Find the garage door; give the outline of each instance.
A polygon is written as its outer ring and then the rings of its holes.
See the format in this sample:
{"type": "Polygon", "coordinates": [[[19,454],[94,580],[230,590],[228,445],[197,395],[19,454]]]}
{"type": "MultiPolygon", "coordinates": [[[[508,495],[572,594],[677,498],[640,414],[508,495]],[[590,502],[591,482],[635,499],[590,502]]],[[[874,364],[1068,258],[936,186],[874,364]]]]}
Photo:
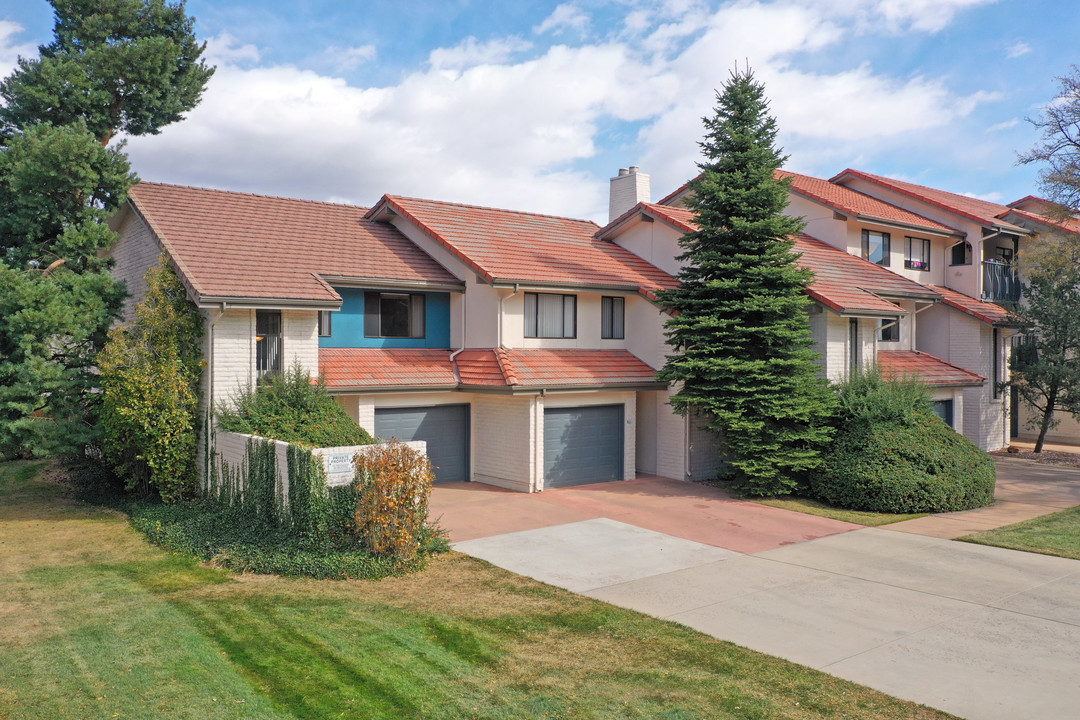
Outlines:
{"type": "Polygon", "coordinates": [[[544,436],[544,488],[550,488],[623,479],[623,405],[606,405],[545,409],[544,436]]]}
{"type": "Polygon", "coordinates": [[[375,436],[387,440],[394,438],[404,441],[421,440],[427,442],[427,450],[433,466],[436,482],[450,482],[467,481],[469,477],[469,405],[446,405],[408,408],[375,408],[375,436]]]}

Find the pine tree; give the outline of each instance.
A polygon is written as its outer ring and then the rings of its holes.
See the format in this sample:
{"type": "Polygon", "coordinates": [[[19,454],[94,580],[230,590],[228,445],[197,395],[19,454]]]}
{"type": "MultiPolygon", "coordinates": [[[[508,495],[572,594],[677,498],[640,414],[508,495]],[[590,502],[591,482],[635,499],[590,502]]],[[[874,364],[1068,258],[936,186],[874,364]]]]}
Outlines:
{"type": "Polygon", "coordinates": [[[108,147],[118,132],[134,135],[154,134],[195,105],[212,70],[198,60],[204,48],[196,42],[183,2],[160,0],[50,0],[55,12],[54,41],[39,48],[39,58],[19,60],[16,70],[0,84],[0,354],[0,457],[38,455],[81,449],[96,436],[94,415],[101,396],[96,391],[95,358],[119,309],[125,289],[110,277],[101,255],[117,238],[104,221],[123,204],[134,178],[120,144],[108,147]]]}
{"type": "Polygon", "coordinates": [[[802,230],[802,222],[784,215],[789,184],[774,175],[786,159],[774,145],[778,130],[761,85],[750,70],[734,71],[718,96],[714,117],[704,119],[706,131],[699,177],[691,182],[687,205],[697,215],[697,230],[681,238],[685,267],[679,274],[680,288],[662,293],[660,299],[672,312],[666,334],[673,351],[658,377],[680,385],[670,401],[676,411],[700,422],[720,439],[730,459],[729,475],[741,492],[754,495],[788,494],[800,486],[805,475],[820,465],[820,451],[830,438],[829,420],[835,400],[825,381],[819,377],[809,331],[807,289],[813,274],[797,265],[793,236],[802,230]]]}

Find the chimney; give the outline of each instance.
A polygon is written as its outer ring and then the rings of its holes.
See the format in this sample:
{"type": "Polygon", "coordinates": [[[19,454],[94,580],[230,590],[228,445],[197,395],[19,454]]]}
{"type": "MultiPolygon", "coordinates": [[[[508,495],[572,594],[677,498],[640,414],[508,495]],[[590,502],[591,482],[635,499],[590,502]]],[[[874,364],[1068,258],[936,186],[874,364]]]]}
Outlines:
{"type": "Polygon", "coordinates": [[[648,174],[639,172],[638,166],[630,166],[619,170],[618,175],[610,179],[609,222],[610,222],[623,214],[640,202],[648,202],[650,198],[650,178],[648,174]]]}

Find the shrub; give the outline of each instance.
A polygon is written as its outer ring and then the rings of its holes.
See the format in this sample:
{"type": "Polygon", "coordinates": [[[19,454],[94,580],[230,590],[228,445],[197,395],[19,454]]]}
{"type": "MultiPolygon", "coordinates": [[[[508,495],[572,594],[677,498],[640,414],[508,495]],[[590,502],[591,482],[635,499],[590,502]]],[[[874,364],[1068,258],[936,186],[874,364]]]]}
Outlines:
{"type": "Polygon", "coordinates": [[[147,271],[148,295],[136,308],[136,321],[131,325],[121,325],[110,332],[105,346],[98,358],[103,399],[100,421],[102,426],[104,457],[124,480],[128,489],[138,489],[144,494],[153,489],[167,502],[193,495],[196,489],[196,450],[199,425],[198,408],[200,400],[199,385],[203,364],[200,340],[203,333],[203,322],[198,310],[188,299],[183,285],[163,256],[158,265],[147,271]]]}
{"type": "Polygon", "coordinates": [[[245,389],[232,397],[229,404],[223,404],[216,409],[219,428],[229,431],[257,435],[293,443],[301,443],[316,447],[329,447],[370,444],[374,442],[370,434],[358,425],[330,395],[321,379],[314,383],[299,364],[295,364],[289,371],[269,376],[255,386],[245,389]]]}
{"type": "Polygon", "coordinates": [[[986,505],[993,501],[996,471],[992,458],[946,424],[932,412],[926,387],[912,380],[886,380],[873,370],[836,387],[840,409],[836,436],[822,471],[811,479],[811,491],[825,502],[852,509],[896,513],[957,511],[986,505]]]}
{"type": "Polygon", "coordinates": [[[433,480],[433,474],[429,457],[397,441],[379,446],[357,456],[356,470],[358,503],[356,511],[356,528],[365,546],[373,552],[403,559],[411,558],[419,549],[428,513],[428,498],[433,480]]]}

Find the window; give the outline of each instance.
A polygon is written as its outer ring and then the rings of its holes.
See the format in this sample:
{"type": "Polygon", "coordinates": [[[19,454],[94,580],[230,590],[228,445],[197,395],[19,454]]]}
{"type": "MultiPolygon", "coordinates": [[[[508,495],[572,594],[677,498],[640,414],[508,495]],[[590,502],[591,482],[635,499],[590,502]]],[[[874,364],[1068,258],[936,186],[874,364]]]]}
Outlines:
{"type": "Polygon", "coordinates": [[[621,297],[601,297],[602,309],[601,334],[602,339],[624,339],[624,329],[625,299],[621,297]]]}
{"type": "Polygon", "coordinates": [[[910,269],[926,271],[930,270],[930,261],[931,245],[930,240],[911,237],[907,237],[906,242],[907,246],[905,258],[905,268],[910,269]]]}
{"type": "Polygon", "coordinates": [[[256,371],[259,378],[271,373],[280,372],[282,368],[282,323],[281,312],[276,310],[256,310],[256,371]]]}
{"type": "Polygon", "coordinates": [[[863,229],[862,234],[862,245],[863,257],[868,260],[877,264],[888,267],[890,264],[890,233],[871,231],[863,229]]]}
{"type": "Polygon", "coordinates": [[[1012,263],[1014,254],[1012,248],[1004,247],[997,247],[995,250],[995,259],[1001,263],[1010,264],[1012,263]]]}
{"type": "Polygon", "coordinates": [[[999,332],[999,328],[992,328],[992,355],[991,359],[992,367],[992,395],[994,399],[1000,399],[1002,389],[1000,385],[1002,381],[1001,362],[1002,353],[999,332]]]}
{"type": "Polygon", "coordinates": [[[931,402],[931,410],[947,424],[952,428],[954,419],[953,408],[953,400],[939,400],[931,402]]]}
{"type": "Polygon", "coordinates": [[[849,376],[854,376],[861,368],[860,358],[859,329],[859,321],[852,317],[849,321],[849,376]]]}
{"type": "Polygon", "coordinates": [[[425,338],[425,298],[424,294],[365,292],[365,308],[364,337],[399,338],[425,338]]]}
{"type": "Polygon", "coordinates": [[[529,338],[576,338],[576,296],[538,293],[525,293],[524,301],[525,307],[525,336],[529,338]]]}
{"type": "Polygon", "coordinates": [[[884,319],[879,321],[879,341],[884,342],[900,342],[900,318],[894,318],[892,319],[884,319]]]}
{"type": "Polygon", "coordinates": [[[318,333],[319,337],[330,337],[332,334],[332,316],[330,311],[319,311],[318,316],[318,333]]]}
{"type": "Polygon", "coordinates": [[[959,265],[968,265],[972,264],[972,247],[970,243],[966,241],[961,241],[952,246],[950,253],[951,257],[950,264],[954,266],[959,265]]]}

